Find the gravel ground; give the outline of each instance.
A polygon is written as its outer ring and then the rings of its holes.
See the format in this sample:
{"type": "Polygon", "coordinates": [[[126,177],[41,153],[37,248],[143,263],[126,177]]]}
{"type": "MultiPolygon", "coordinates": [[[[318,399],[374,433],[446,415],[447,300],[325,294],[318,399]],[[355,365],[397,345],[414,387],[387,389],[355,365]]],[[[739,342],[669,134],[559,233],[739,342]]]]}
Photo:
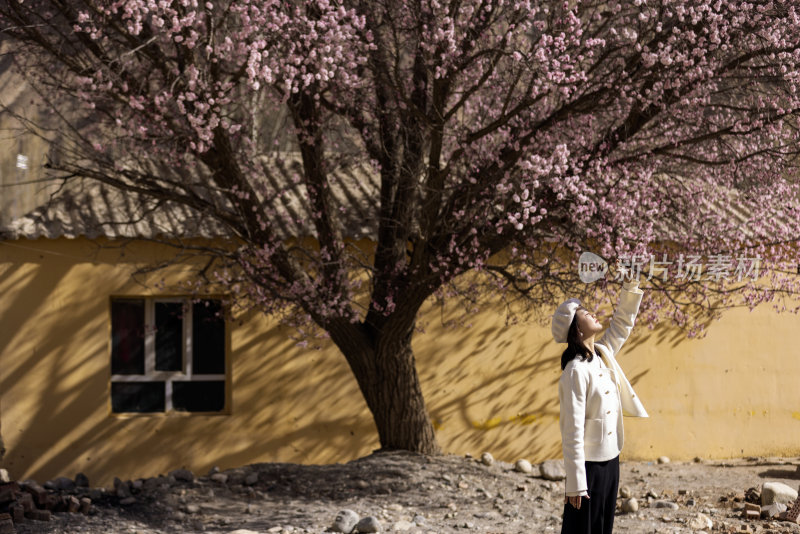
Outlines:
{"type": "MultiPolygon", "coordinates": [[[[75,494],[94,493],[91,515],[55,514],[50,522],[27,521],[17,526],[20,534],[59,533],[234,533],[321,533],[330,527],[340,509],[351,509],[361,517],[376,516],[385,532],[432,533],[525,533],[560,532],[564,482],[541,479],[536,465],[531,475],[514,471],[513,465],[498,461],[487,467],[476,459],[450,455],[431,457],[397,452],[376,454],[341,465],[258,464],[221,472],[227,477],[200,477],[191,482],[167,477],[134,483],[133,496],[125,506],[113,489],[71,490],[75,494]]],[[[746,522],[740,518],[746,489],[776,480],[796,488],[800,479],[797,468],[800,458],[749,458],[718,462],[623,462],[621,466],[621,487],[627,486],[641,505],[637,513],[623,513],[618,506],[615,533],[637,533],[739,532],[743,525],[762,533],[800,533],[800,524],[762,520],[746,522]],[[656,508],[649,492],[677,504],[677,509],[656,508]],[[710,518],[713,527],[691,528],[700,513],[710,518]]]]}

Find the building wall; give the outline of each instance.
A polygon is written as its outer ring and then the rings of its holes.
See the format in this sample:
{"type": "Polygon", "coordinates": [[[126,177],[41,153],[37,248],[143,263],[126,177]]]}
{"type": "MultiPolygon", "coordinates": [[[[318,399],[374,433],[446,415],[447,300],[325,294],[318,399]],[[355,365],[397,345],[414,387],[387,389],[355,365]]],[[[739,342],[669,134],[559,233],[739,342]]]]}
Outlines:
{"type": "MultiPolygon", "coordinates": [[[[86,472],[93,484],[108,485],[112,479],[152,476],[183,466],[202,474],[214,465],[224,468],[255,462],[339,463],[368,454],[378,447],[374,425],[348,367],[333,346],[317,350],[298,347],[285,329],[254,312],[229,324],[230,404],[227,415],[120,415],[110,413],[109,296],[159,294],[152,289],[162,273],[138,283],[130,277],[135,268],[168,256],[156,245],[132,243],[121,249],[83,239],[0,241],[0,401],[6,455],[2,463],[14,477],[43,479],[86,472]]],[[[674,459],[717,458],[744,455],[800,455],[800,389],[796,385],[800,362],[786,347],[798,319],[793,315],[778,315],[766,308],[754,312],[732,311],[715,324],[703,341],[685,341],[676,330],[636,328],[619,359],[652,417],[626,420],[624,459],[650,459],[664,454],[674,459]]],[[[455,310],[428,307],[420,319],[425,332],[415,335],[414,348],[426,401],[444,451],[457,454],[489,452],[508,462],[524,456],[533,461],[560,457],[557,391],[560,347],[551,341],[549,327],[533,323],[505,327],[503,313],[490,309],[472,318],[470,328],[446,328],[441,321],[461,315],[455,310]]],[[[181,278],[187,267],[176,267],[167,275],[167,285],[181,278]]]]}
{"type": "MultiPolygon", "coordinates": [[[[50,194],[58,188],[58,182],[42,180],[45,176],[43,166],[47,161],[51,146],[40,137],[31,132],[29,127],[4,108],[7,107],[28,120],[50,128],[54,123],[54,117],[44,112],[39,98],[22,76],[17,73],[14,64],[13,45],[9,39],[0,39],[0,133],[0,216],[0,224],[6,224],[15,218],[20,217],[37,207],[47,202],[50,194]]],[[[53,139],[58,143],[60,136],[56,134],[53,139]]]]}

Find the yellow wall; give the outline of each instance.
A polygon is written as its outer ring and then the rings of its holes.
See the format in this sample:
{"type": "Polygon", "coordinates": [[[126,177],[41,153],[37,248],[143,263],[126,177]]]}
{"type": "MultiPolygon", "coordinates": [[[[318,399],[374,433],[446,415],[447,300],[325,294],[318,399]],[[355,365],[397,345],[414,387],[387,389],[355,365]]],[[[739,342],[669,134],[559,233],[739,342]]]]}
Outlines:
{"type": "MultiPolygon", "coordinates": [[[[113,477],[130,478],[151,476],[184,466],[202,474],[215,464],[223,468],[254,462],[293,462],[314,463],[348,461],[378,448],[373,422],[343,357],[333,347],[317,350],[298,348],[284,329],[254,313],[230,324],[230,407],[228,415],[114,415],[110,413],[109,296],[158,294],[133,280],[129,274],[137,267],[164,257],[165,251],[149,244],[129,244],[125,249],[106,249],[86,239],[0,242],[0,396],[3,438],[8,451],[2,463],[17,478],[48,478],[85,472],[95,484],[108,485],[113,477]]],[[[795,383],[800,366],[789,345],[798,318],[764,310],[729,312],[702,341],[683,341],[678,331],[637,329],[619,359],[651,416],[648,420],[626,419],[626,442],[623,458],[653,458],[664,454],[675,459],[745,455],[800,455],[800,390],[795,383]]],[[[472,328],[443,328],[441,309],[426,308],[421,321],[426,331],[415,336],[414,346],[424,393],[440,444],[446,452],[479,454],[485,450],[508,462],[524,456],[534,461],[560,456],[557,395],[560,349],[550,338],[549,327],[531,323],[506,328],[502,313],[487,311],[471,319],[472,328]]],[[[169,282],[179,279],[184,268],[172,269],[169,282]]]]}

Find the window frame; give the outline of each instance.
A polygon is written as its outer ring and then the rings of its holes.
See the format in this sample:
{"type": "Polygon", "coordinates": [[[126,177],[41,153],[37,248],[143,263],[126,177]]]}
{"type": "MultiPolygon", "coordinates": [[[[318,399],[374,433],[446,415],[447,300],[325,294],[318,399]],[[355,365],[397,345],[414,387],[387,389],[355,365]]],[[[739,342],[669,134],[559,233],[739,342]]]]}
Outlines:
{"type": "Polygon", "coordinates": [[[199,415],[229,415],[230,391],[229,322],[223,318],[224,338],[224,374],[193,374],[193,305],[196,300],[224,300],[219,296],[205,296],[200,299],[183,296],[161,296],[115,295],[109,298],[109,342],[108,361],[110,370],[113,347],[113,334],[112,305],[114,301],[127,300],[144,300],[144,374],[110,374],[108,396],[110,413],[115,416],[130,417],[176,415],[186,416],[199,415]],[[179,303],[183,304],[182,329],[182,369],[178,371],[156,371],[156,303],[179,303]],[[165,394],[163,411],[147,412],[118,412],[113,410],[113,401],[111,391],[111,383],[142,383],[144,382],[164,382],[165,394]],[[173,404],[173,382],[200,382],[211,381],[224,382],[224,405],[221,411],[193,411],[175,410],[173,404]]]}

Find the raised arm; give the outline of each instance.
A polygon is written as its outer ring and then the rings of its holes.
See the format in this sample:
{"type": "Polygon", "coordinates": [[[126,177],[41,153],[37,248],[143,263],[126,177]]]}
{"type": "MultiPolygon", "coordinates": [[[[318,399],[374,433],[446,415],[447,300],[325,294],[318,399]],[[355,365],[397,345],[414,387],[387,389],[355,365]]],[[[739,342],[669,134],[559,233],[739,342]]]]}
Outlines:
{"type": "Polygon", "coordinates": [[[562,438],[562,446],[566,475],[566,496],[588,495],[588,486],[586,478],[584,444],[584,429],[586,394],[588,387],[588,376],[573,367],[565,370],[562,374],[559,385],[560,416],[559,421],[562,438]]]}
{"type": "Polygon", "coordinates": [[[613,356],[615,356],[629,336],[633,328],[635,321],[643,295],[643,291],[638,286],[638,280],[633,280],[624,283],[620,296],[619,302],[612,317],[609,328],[605,331],[597,343],[602,344],[611,350],[613,356]]]}

